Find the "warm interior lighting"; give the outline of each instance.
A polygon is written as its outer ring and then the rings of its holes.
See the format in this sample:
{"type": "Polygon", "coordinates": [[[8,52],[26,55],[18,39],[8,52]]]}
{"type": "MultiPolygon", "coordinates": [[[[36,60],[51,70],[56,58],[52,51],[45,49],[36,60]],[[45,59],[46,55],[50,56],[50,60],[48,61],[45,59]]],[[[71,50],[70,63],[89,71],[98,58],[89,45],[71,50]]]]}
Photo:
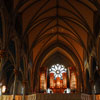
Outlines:
{"type": "Polygon", "coordinates": [[[71,75],[70,83],[70,87],[72,90],[76,89],[77,85],[76,76],[75,72],[72,72],[71,75]]]}
{"type": "Polygon", "coordinates": [[[56,83],[58,89],[59,87],[60,89],[60,79],[61,78],[57,77],[56,81],[57,85],[56,83]]]}
{"type": "Polygon", "coordinates": [[[55,84],[54,75],[54,73],[51,73],[50,76],[50,88],[54,88],[55,84]]]}
{"type": "Polygon", "coordinates": [[[63,93],[65,89],[66,87],[67,89],[67,72],[66,74],[67,70],[64,66],[65,65],[56,64],[54,65],[52,65],[50,70],[49,68],[50,76],[50,87],[53,91],[54,93],[58,92],[56,93],[63,93]]]}
{"type": "Polygon", "coordinates": [[[63,73],[63,88],[67,88],[67,77],[66,73],[63,73]]]}
{"type": "Polygon", "coordinates": [[[46,80],[45,73],[41,73],[40,76],[40,89],[42,90],[46,90],[46,80]]]}
{"type": "Polygon", "coordinates": [[[6,90],[6,86],[2,86],[2,93],[5,93],[6,90]]]}

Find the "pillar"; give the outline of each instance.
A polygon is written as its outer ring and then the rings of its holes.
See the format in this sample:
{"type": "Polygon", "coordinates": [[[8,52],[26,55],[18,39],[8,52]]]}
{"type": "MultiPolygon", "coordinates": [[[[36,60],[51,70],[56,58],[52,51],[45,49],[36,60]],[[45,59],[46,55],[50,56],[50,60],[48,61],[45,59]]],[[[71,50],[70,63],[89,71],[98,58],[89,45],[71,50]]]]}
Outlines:
{"type": "Polygon", "coordinates": [[[0,100],[2,100],[2,83],[0,83],[0,100]]]}
{"type": "Polygon", "coordinates": [[[7,57],[7,52],[4,50],[0,50],[0,73],[2,70],[3,59],[6,55],[7,57]]]}
{"type": "Polygon", "coordinates": [[[23,81],[23,93],[22,100],[25,100],[25,95],[26,85],[26,81],[23,81]]]}
{"type": "Polygon", "coordinates": [[[70,88],[70,70],[68,66],[68,68],[67,79],[67,88],[70,88]]]}
{"type": "Polygon", "coordinates": [[[18,70],[14,69],[15,78],[14,82],[13,91],[13,100],[15,100],[15,94],[16,88],[16,84],[18,72],[18,70]]]}
{"type": "Polygon", "coordinates": [[[95,100],[96,99],[95,96],[94,84],[94,80],[90,79],[90,83],[92,91],[92,100],[95,100]]]}
{"type": "Polygon", "coordinates": [[[49,69],[47,69],[47,89],[50,88],[50,78],[49,73],[49,69]]]}

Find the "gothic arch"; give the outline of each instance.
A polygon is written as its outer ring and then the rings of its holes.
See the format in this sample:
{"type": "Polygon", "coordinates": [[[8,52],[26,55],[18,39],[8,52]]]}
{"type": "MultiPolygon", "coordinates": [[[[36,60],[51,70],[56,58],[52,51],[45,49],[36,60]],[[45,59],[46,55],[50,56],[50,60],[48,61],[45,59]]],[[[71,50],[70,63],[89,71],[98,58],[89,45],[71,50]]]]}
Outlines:
{"type": "MultiPolygon", "coordinates": [[[[73,58],[78,63],[76,64],[79,70],[79,76],[80,78],[79,78],[80,82],[82,85],[84,87],[82,80],[83,80],[82,72],[81,72],[82,71],[80,66],[82,66],[80,65],[80,62],[79,60],[72,50],[70,50],[70,48],[66,47],[67,46],[61,43],[58,44],[58,43],[54,43],[51,46],[49,46],[49,48],[46,48],[43,53],[43,52],[39,56],[38,60],[34,62],[36,62],[36,65],[34,64],[35,66],[34,66],[36,69],[34,70],[34,85],[36,85],[36,81],[37,81],[37,79],[40,79],[38,77],[36,77],[38,74],[39,73],[39,68],[40,68],[41,62],[46,55],[46,54],[48,54],[49,51],[57,47],[59,47],[65,50],[67,52],[72,56],[73,58]],[[35,66],[36,66],[36,67],[35,66]]],[[[34,87],[34,86],[33,87],[34,87]]]]}

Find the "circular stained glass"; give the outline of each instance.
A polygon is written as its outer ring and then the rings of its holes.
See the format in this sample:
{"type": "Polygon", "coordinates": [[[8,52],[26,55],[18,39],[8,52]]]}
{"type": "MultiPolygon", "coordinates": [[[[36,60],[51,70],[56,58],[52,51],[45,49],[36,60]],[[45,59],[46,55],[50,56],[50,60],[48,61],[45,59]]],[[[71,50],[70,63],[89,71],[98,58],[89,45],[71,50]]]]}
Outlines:
{"type": "Polygon", "coordinates": [[[50,70],[49,68],[50,73],[54,73],[54,77],[57,78],[58,77],[62,78],[62,73],[65,73],[67,69],[63,66],[65,65],[55,64],[57,65],[52,65],[50,70]]]}

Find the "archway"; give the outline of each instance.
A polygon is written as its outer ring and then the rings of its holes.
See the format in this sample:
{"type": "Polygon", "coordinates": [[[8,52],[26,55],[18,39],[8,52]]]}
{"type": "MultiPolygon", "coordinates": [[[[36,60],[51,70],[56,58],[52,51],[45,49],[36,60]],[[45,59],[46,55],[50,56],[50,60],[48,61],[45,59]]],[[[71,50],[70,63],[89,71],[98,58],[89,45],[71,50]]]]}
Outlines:
{"type": "MultiPolygon", "coordinates": [[[[66,63],[64,64],[67,65],[66,61],[67,62],[71,62],[68,66],[74,67],[75,68],[77,72],[76,74],[78,82],[77,83],[78,88],[77,91],[80,91],[81,85],[84,87],[83,85],[82,78],[81,67],[80,62],[78,58],[70,48],[69,48],[65,45],[63,45],[63,44],[59,42],[59,44],[56,44],[56,43],[51,46],[51,48],[49,45],[49,48],[45,50],[47,52],[42,52],[39,57],[37,61],[34,62],[36,62],[36,66],[35,64],[33,65],[37,67],[36,68],[34,75],[35,76],[34,79],[34,90],[35,92],[39,92],[39,85],[40,87],[39,81],[40,77],[36,75],[39,75],[40,71],[42,67],[48,67],[48,63],[50,65],[53,61],[55,65],[56,64],[60,62],[62,64],[66,63]],[[51,56],[54,56],[53,59],[51,56]],[[44,58],[46,58],[45,60],[44,62],[44,58]],[[61,56],[62,54],[63,58],[61,56]],[[67,60],[64,59],[68,58],[67,59],[67,60]],[[60,56],[60,60],[59,58],[60,56]],[[50,55],[49,54],[50,52],[50,55]]],[[[74,89],[73,92],[75,92],[74,89]]],[[[46,72],[46,69],[45,70],[46,72]]]]}
{"type": "Polygon", "coordinates": [[[50,69],[43,67],[45,68],[41,68],[40,73],[40,92],[55,93],[66,93],[75,92],[77,89],[77,84],[76,71],[74,67],[71,67],[65,68],[66,67],[62,64],[56,63],[58,64],[53,64],[50,69]]]}

